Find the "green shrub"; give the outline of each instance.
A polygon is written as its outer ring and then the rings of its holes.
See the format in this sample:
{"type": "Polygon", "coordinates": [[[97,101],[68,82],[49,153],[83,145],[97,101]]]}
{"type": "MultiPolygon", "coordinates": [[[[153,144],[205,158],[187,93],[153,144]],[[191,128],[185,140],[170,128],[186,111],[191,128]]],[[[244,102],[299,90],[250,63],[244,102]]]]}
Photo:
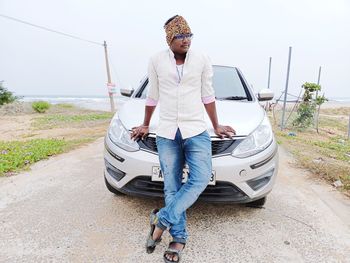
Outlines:
{"type": "Polygon", "coordinates": [[[316,95],[314,100],[313,98],[314,96],[314,92],[322,91],[321,90],[321,86],[317,84],[313,83],[309,83],[307,82],[302,85],[302,87],[304,90],[303,100],[300,105],[297,111],[297,117],[293,122],[293,126],[300,128],[306,128],[310,127],[313,123],[316,110],[316,106],[319,106],[328,100],[323,96],[325,95],[320,96],[316,95]]]}
{"type": "Polygon", "coordinates": [[[17,98],[18,97],[14,96],[12,92],[8,91],[6,88],[2,86],[2,83],[0,83],[0,106],[5,104],[10,103],[16,100],[17,98]]]}
{"type": "Polygon", "coordinates": [[[51,104],[45,101],[37,101],[32,103],[32,108],[36,111],[40,113],[43,113],[50,108],[51,104]]]}
{"type": "Polygon", "coordinates": [[[306,128],[310,127],[313,123],[315,110],[316,110],[316,106],[314,103],[310,102],[302,102],[299,107],[297,111],[298,116],[297,117],[293,122],[293,126],[295,127],[302,128],[306,128]]]}

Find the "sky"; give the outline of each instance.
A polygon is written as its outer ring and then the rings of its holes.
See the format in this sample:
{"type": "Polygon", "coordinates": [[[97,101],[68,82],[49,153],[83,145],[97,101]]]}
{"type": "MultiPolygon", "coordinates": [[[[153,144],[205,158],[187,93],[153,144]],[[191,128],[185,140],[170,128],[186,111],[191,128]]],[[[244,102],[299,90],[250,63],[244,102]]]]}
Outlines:
{"type": "MultiPolygon", "coordinates": [[[[157,1],[83,0],[0,0],[0,14],[12,17],[99,43],[107,42],[111,68],[112,80],[118,88],[136,88],[141,80],[146,74],[149,59],[154,53],[168,48],[163,27],[165,21],[176,14],[183,15],[188,22],[194,34],[191,48],[204,52],[209,56],[214,64],[233,66],[240,68],[247,80],[256,92],[267,87],[269,58],[272,57],[271,79],[270,87],[278,98],[285,88],[289,47],[292,47],[291,65],[288,91],[298,96],[303,82],[317,82],[319,67],[323,67],[320,82],[326,97],[350,97],[350,1],[342,0],[238,0],[199,1],[179,0],[175,1],[161,0],[157,1]]],[[[6,88],[18,95],[107,96],[107,78],[103,46],[63,36],[0,17],[0,81],[3,80],[6,88]]]]}

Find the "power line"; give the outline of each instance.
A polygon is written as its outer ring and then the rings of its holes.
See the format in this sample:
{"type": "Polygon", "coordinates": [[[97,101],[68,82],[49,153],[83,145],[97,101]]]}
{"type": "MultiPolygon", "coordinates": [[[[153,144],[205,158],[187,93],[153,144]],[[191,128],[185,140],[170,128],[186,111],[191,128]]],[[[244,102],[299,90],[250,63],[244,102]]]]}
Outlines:
{"type": "Polygon", "coordinates": [[[116,79],[119,83],[123,84],[123,83],[119,77],[116,71],[116,69],[113,62],[111,58],[110,59],[110,60],[112,67],[111,67],[115,77],[116,77],[116,79]]]}
{"type": "Polygon", "coordinates": [[[28,22],[12,17],[6,15],[0,14],[1,17],[11,20],[28,25],[44,30],[62,35],[68,37],[79,40],[87,42],[98,45],[102,45],[103,47],[103,44],[93,41],[81,38],[80,37],[69,34],[51,29],[46,27],[41,26],[28,22]]]}
{"type": "Polygon", "coordinates": [[[112,57],[113,55],[109,49],[109,61],[111,64],[112,71],[116,79],[116,82],[117,80],[120,84],[124,85],[123,81],[121,81],[121,79],[118,74],[114,63],[113,62],[112,57]]]}

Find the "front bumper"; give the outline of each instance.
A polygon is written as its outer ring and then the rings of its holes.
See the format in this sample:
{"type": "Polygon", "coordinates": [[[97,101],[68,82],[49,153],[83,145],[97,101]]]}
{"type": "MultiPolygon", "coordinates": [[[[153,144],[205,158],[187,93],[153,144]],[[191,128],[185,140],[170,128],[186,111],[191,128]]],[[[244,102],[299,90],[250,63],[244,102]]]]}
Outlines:
{"type": "MultiPolygon", "coordinates": [[[[261,198],[265,196],[271,191],[274,184],[278,169],[278,158],[277,145],[274,140],[269,147],[262,152],[251,157],[242,159],[233,157],[229,155],[217,157],[212,159],[213,168],[216,172],[216,185],[212,186],[208,185],[204,192],[200,195],[199,200],[216,203],[247,203],[261,198]]],[[[159,166],[158,155],[141,150],[136,152],[128,152],[118,147],[112,143],[107,135],[105,138],[105,177],[109,184],[120,192],[131,195],[154,198],[158,198],[163,197],[163,183],[151,181],[152,166],[159,166]]]]}

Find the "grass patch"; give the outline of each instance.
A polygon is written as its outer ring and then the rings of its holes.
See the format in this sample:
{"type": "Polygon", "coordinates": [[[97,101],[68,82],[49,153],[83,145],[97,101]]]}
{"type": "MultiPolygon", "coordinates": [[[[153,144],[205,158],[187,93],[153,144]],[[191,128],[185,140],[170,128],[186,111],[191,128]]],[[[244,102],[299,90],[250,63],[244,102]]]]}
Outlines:
{"type": "Polygon", "coordinates": [[[297,147],[305,146],[312,150],[316,154],[321,154],[325,156],[336,160],[350,162],[350,141],[343,139],[339,136],[333,137],[326,137],[318,136],[309,131],[309,132],[299,132],[294,136],[290,136],[288,132],[275,131],[275,134],[280,144],[284,142],[292,147],[292,146],[297,147]]]}
{"type": "Polygon", "coordinates": [[[87,139],[73,140],[68,141],[61,139],[35,139],[27,141],[9,141],[11,142],[0,141],[0,177],[10,173],[19,171],[19,170],[28,168],[32,164],[43,159],[46,159],[50,156],[58,154],[69,150],[79,145],[90,142],[94,139],[88,137],[87,139]]]}
{"type": "Polygon", "coordinates": [[[320,119],[319,123],[319,127],[334,131],[332,130],[337,130],[345,135],[347,131],[348,127],[348,125],[347,120],[335,117],[334,118],[330,117],[321,116],[320,119]]]}
{"type": "Polygon", "coordinates": [[[71,109],[75,107],[73,104],[65,103],[58,103],[60,104],[55,104],[56,107],[66,109],[71,109]]]}
{"type": "Polygon", "coordinates": [[[329,140],[325,141],[310,141],[309,144],[316,146],[320,149],[320,152],[329,157],[337,160],[344,161],[350,161],[350,142],[339,138],[330,138],[329,140]]]}
{"type": "Polygon", "coordinates": [[[44,123],[57,122],[70,122],[68,123],[74,122],[93,121],[97,120],[101,120],[110,119],[113,115],[109,113],[102,113],[96,114],[91,114],[71,115],[55,114],[46,116],[36,119],[39,121],[44,123]]]}
{"type": "Polygon", "coordinates": [[[80,124],[84,122],[93,122],[100,121],[109,120],[113,117],[113,113],[104,112],[102,113],[97,113],[77,114],[73,115],[63,114],[52,114],[40,117],[35,119],[33,123],[33,126],[38,129],[43,129],[47,128],[49,129],[57,127],[65,127],[68,125],[76,124],[80,124]]]}

